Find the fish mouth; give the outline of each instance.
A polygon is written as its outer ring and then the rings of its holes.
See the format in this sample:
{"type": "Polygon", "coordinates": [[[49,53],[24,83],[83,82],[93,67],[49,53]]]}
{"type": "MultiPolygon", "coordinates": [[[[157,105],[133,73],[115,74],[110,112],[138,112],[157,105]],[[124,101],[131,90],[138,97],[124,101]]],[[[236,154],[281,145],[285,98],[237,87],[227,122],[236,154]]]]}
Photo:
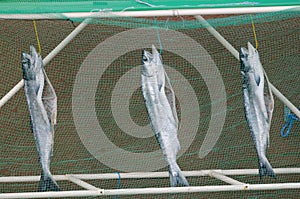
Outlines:
{"type": "Polygon", "coordinates": [[[250,57],[257,53],[257,51],[249,41],[247,44],[248,49],[244,47],[241,47],[240,56],[240,58],[246,58],[247,60],[247,57],[250,57]]]}
{"type": "Polygon", "coordinates": [[[248,51],[249,56],[252,56],[257,53],[256,47],[255,49],[254,46],[249,42],[247,43],[248,51]]]}
{"type": "Polygon", "coordinates": [[[33,57],[38,56],[38,54],[35,48],[33,48],[35,47],[31,45],[30,48],[30,55],[33,57]]]}
{"type": "Polygon", "coordinates": [[[155,46],[153,44],[152,46],[152,54],[155,55],[153,54],[158,54],[158,52],[155,46]]]}

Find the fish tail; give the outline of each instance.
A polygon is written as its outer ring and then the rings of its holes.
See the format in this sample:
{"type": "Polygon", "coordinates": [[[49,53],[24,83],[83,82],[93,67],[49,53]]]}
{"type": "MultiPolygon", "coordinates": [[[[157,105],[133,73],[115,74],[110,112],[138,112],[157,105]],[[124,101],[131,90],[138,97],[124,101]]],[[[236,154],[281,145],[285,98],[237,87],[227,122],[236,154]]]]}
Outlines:
{"type": "Polygon", "coordinates": [[[269,176],[275,178],[276,178],[276,175],[271,165],[265,156],[263,159],[262,157],[259,161],[259,170],[260,178],[262,178],[264,176],[269,176]]]}
{"type": "Polygon", "coordinates": [[[178,185],[189,186],[189,184],[182,172],[178,165],[177,164],[171,167],[170,165],[169,168],[170,182],[170,186],[172,187],[176,187],[178,185]]]}
{"type": "Polygon", "coordinates": [[[39,192],[48,191],[60,191],[60,189],[58,185],[54,179],[53,178],[51,174],[47,175],[46,175],[42,172],[41,178],[40,180],[40,184],[38,190],[39,192]]]}

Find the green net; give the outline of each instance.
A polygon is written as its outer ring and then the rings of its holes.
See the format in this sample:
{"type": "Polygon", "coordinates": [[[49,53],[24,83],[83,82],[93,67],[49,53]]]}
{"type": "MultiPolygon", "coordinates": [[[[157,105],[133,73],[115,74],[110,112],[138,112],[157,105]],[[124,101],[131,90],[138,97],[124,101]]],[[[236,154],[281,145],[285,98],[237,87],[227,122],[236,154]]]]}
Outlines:
{"type": "Polygon", "coordinates": [[[125,11],[154,10],[183,9],[208,8],[226,8],[249,7],[284,6],[290,6],[299,5],[299,2],[296,0],[282,1],[278,0],[263,0],[249,1],[233,0],[229,1],[221,0],[217,0],[212,2],[207,0],[190,0],[186,1],[158,0],[143,1],[139,0],[133,0],[129,1],[125,0],[109,0],[101,1],[97,0],[93,1],[71,0],[43,0],[39,1],[29,0],[3,0],[0,4],[0,14],[22,14],[55,13],[82,12],[89,12],[99,10],[122,11],[127,10],[125,11]]]}
{"type": "MultiPolygon", "coordinates": [[[[55,89],[58,99],[58,116],[55,136],[54,155],[51,160],[51,172],[56,175],[76,173],[83,174],[146,171],[167,171],[167,165],[160,165],[164,160],[149,124],[140,83],[142,50],[151,48],[152,43],[161,51],[162,58],[176,95],[177,110],[180,122],[179,136],[181,145],[178,162],[182,170],[223,169],[240,169],[257,168],[257,157],[251,136],[245,119],[241,86],[240,62],[207,30],[208,26],[200,22],[196,18],[183,16],[148,18],[114,17],[92,19],[83,30],[44,67],[55,89]],[[200,148],[207,143],[206,148],[200,148]],[[211,142],[211,149],[207,146],[211,142]]],[[[247,15],[216,15],[204,17],[237,51],[249,41],[255,45],[252,22],[254,22],[261,62],[272,84],[286,96],[295,106],[299,106],[299,86],[300,64],[299,34],[300,12],[295,10],[247,15]]],[[[23,87],[0,110],[0,152],[0,176],[22,176],[41,175],[35,143],[30,127],[29,115],[23,87]]],[[[1,54],[0,61],[1,86],[0,97],[4,96],[22,79],[21,52],[29,52],[29,45],[37,46],[37,39],[32,20],[1,20],[0,47],[1,54]]],[[[267,150],[267,157],[274,168],[300,167],[299,135],[300,125],[295,123],[289,136],[284,139],[279,135],[284,123],[283,105],[275,95],[275,106],[270,133],[270,146],[267,150]]],[[[74,30],[79,27],[83,19],[75,18],[66,18],[62,20],[38,20],[36,23],[41,49],[43,59],[74,30]]],[[[299,190],[287,190],[180,194],[172,195],[151,195],[151,199],[168,197],[189,198],[296,198],[299,190]]],[[[120,188],[160,187],[169,187],[169,178],[121,180],[120,188]]],[[[299,182],[299,175],[278,175],[277,179],[265,178],[261,181],[258,176],[239,176],[234,179],[249,183],[263,183],[299,182]]],[[[0,193],[14,192],[36,191],[38,183],[0,183],[0,193]]],[[[189,181],[192,186],[225,184],[215,179],[190,177],[189,181]]],[[[89,180],[92,185],[103,188],[115,188],[119,182],[115,180],[89,180]]],[[[57,181],[64,191],[79,189],[77,185],[64,181],[57,181]]],[[[5,11],[1,9],[1,13],[15,13],[12,8],[5,11]]],[[[107,1],[109,3],[120,4],[126,1],[107,1]]],[[[121,196],[118,198],[133,198],[133,196],[121,196]]],[[[137,198],[150,198],[149,194],[137,198]]],[[[178,5],[169,3],[170,8],[178,5]]],[[[42,14],[48,10],[40,10],[42,14]]],[[[45,0],[40,3],[50,3],[45,0]]]]}

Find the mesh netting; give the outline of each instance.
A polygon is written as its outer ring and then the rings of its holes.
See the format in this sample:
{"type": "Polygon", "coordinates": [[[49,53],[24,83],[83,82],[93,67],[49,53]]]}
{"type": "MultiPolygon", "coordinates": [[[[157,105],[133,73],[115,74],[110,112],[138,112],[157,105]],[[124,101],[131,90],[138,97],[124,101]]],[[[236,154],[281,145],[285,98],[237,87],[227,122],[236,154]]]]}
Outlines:
{"type": "Polygon", "coordinates": [[[226,0],[217,0],[213,1],[205,0],[190,0],[182,1],[160,0],[149,0],[145,1],[139,0],[133,0],[129,1],[123,0],[98,0],[94,1],[86,0],[85,1],[79,0],[43,0],[39,1],[31,0],[2,0],[0,6],[0,14],[34,14],[57,13],[91,12],[103,10],[116,12],[117,11],[140,11],[159,10],[182,9],[194,9],[227,8],[268,7],[277,6],[298,6],[299,2],[296,0],[288,0],[284,1],[278,0],[258,0],[254,1],[226,0]]]}
{"type": "MultiPolygon", "coordinates": [[[[243,102],[239,61],[193,17],[147,18],[114,18],[95,19],[44,67],[54,87],[58,98],[58,116],[55,136],[54,155],[51,160],[51,170],[54,175],[61,174],[79,173],[83,174],[141,171],[151,164],[152,159],[140,159],[138,154],[150,153],[160,149],[148,124],[148,118],[140,86],[141,54],[143,49],[151,49],[151,43],[161,50],[162,58],[175,91],[179,120],[183,121],[179,135],[182,148],[178,162],[182,170],[221,169],[240,169],[257,168],[257,158],[251,136],[245,120],[243,102]],[[220,116],[224,115],[224,125],[221,129],[219,137],[214,138],[216,142],[208,152],[203,149],[203,158],[199,157],[200,148],[208,131],[221,121],[220,116]],[[133,154],[129,163],[126,154],[133,154]],[[110,143],[116,147],[115,151],[109,148],[110,143]],[[223,81],[225,90],[218,85],[223,81]],[[88,108],[94,109],[94,113],[87,112],[88,108]],[[138,134],[139,130],[149,129],[138,134]],[[192,63],[200,63],[199,67],[192,63]],[[102,139],[108,139],[104,144],[102,139]],[[93,125],[94,119],[98,123],[93,125]]],[[[259,47],[260,58],[269,79],[294,105],[299,106],[300,60],[299,26],[300,20],[298,11],[287,11],[266,14],[229,16],[224,15],[203,17],[237,50],[248,42],[255,43],[251,19],[254,21],[259,47]]],[[[0,127],[0,176],[19,176],[41,175],[35,143],[30,127],[29,116],[23,88],[1,108],[0,127]]],[[[29,45],[38,46],[32,20],[1,20],[0,47],[1,54],[0,61],[1,86],[0,93],[1,98],[7,93],[22,79],[21,51],[29,52],[29,45]]],[[[275,96],[275,106],[270,133],[270,146],[267,151],[268,159],[274,168],[300,167],[299,133],[300,125],[295,123],[289,136],[284,139],[279,135],[284,123],[283,105],[275,96]]],[[[67,36],[79,25],[79,19],[37,21],[37,28],[41,45],[41,54],[44,58],[67,36]]],[[[211,193],[176,194],[176,198],[243,198],[248,197],[293,198],[298,196],[298,190],[287,190],[211,193]]],[[[169,178],[156,179],[121,180],[121,188],[149,187],[162,187],[169,186],[169,178]]],[[[276,180],[266,177],[261,181],[258,176],[240,176],[235,179],[250,183],[262,183],[299,182],[299,175],[279,175],[276,180]]],[[[36,190],[38,183],[0,183],[0,192],[19,192],[36,190]]],[[[224,183],[208,178],[188,178],[191,185],[215,185],[224,183]]],[[[103,188],[115,188],[118,180],[92,180],[91,184],[103,188]]],[[[75,190],[78,186],[64,181],[58,181],[62,190],[75,190]]],[[[153,170],[166,171],[168,167],[164,166],[153,170]]],[[[172,195],[153,195],[151,198],[159,198],[172,195]]],[[[150,198],[146,194],[137,198],[150,198]]],[[[132,196],[121,196],[118,198],[132,198],[132,196]]],[[[212,135],[217,136],[213,131],[212,135]]]]}

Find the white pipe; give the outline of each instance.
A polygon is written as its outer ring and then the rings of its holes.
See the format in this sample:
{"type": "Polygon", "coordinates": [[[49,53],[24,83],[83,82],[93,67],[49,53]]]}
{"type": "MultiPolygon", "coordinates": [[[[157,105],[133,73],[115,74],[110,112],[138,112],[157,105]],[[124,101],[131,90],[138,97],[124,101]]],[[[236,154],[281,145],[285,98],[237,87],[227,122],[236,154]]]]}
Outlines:
{"type": "Polygon", "coordinates": [[[68,174],[67,173],[66,177],[68,180],[88,190],[94,190],[99,191],[99,188],[96,187],[92,185],[77,178],[72,175],[68,174]]]}
{"type": "MultiPolygon", "coordinates": [[[[99,196],[104,195],[124,195],[147,194],[183,193],[198,192],[209,192],[232,191],[255,190],[267,190],[290,189],[300,189],[300,183],[288,183],[266,184],[244,184],[240,182],[222,175],[249,175],[258,174],[258,169],[237,169],[235,170],[211,170],[189,171],[184,171],[183,174],[187,176],[212,176],[235,185],[207,186],[175,187],[153,188],[122,189],[110,189],[106,190],[97,188],[79,179],[114,179],[118,178],[116,173],[102,174],[83,174],[61,175],[53,175],[54,179],[59,180],[69,180],[85,188],[92,189],[94,190],[76,191],[44,192],[9,193],[0,193],[0,199],[5,198],[5,199],[12,198],[36,198],[69,197],[99,196]]],[[[133,173],[121,173],[122,178],[145,178],[168,177],[168,172],[137,172],[133,173]]],[[[40,177],[38,176],[17,176],[13,177],[0,177],[0,182],[16,182],[35,181],[39,181],[40,177]]],[[[277,174],[283,174],[300,173],[300,168],[275,168],[274,171],[277,174]]]]}
{"type": "Polygon", "coordinates": [[[138,11],[130,11],[112,12],[108,10],[107,11],[103,10],[98,13],[92,12],[82,12],[64,13],[56,14],[58,13],[36,14],[0,14],[0,19],[27,19],[25,20],[32,19],[56,19],[75,18],[96,18],[116,16],[131,17],[142,17],[165,16],[185,16],[204,15],[227,14],[238,14],[257,13],[261,13],[281,11],[291,9],[299,10],[300,6],[276,6],[256,7],[246,7],[224,8],[210,8],[188,9],[182,9],[160,10],[138,11]]]}
{"type": "Polygon", "coordinates": [[[116,189],[104,190],[104,195],[126,195],[147,194],[156,194],[177,193],[182,193],[203,192],[210,192],[231,191],[235,191],[256,190],[268,190],[289,189],[299,189],[300,187],[300,183],[278,183],[276,184],[256,184],[234,185],[228,185],[206,186],[199,186],[179,187],[175,187],[153,188],[147,188],[125,189],[116,189]]]}
{"type": "Polygon", "coordinates": [[[218,179],[229,184],[234,185],[242,185],[246,183],[243,183],[237,180],[231,178],[218,172],[212,171],[210,175],[210,176],[218,179]]]}
{"type": "Polygon", "coordinates": [[[275,86],[270,83],[270,85],[269,85],[272,91],[286,106],[299,118],[300,118],[300,111],[286,98],[282,94],[275,86]]]}
{"type": "Polygon", "coordinates": [[[48,192],[33,192],[15,193],[0,193],[0,199],[4,199],[21,198],[53,198],[72,197],[82,197],[95,196],[99,196],[103,195],[103,190],[95,191],[87,190],[83,190],[85,191],[66,191],[48,192]]]}
{"type": "Polygon", "coordinates": [[[177,193],[181,193],[204,192],[211,192],[230,191],[234,191],[257,190],[267,190],[290,189],[300,189],[300,183],[275,183],[273,184],[255,184],[233,185],[228,185],[206,186],[200,186],[178,187],[151,188],[145,188],[123,189],[106,189],[108,190],[101,189],[98,191],[71,191],[49,192],[38,192],[16,193],[6,193],[0,194],[0,199],[19,198],[38,198],[69,197],[75,197],[92,196],[115,195],[127,195],[150,194],[156,194],[177,193]]]}
{"type": "MultiPolygon", "coordinates": [[[[70,41],[84,29],[91,19],[87,18],[89,19],[86,19],[71,32],[59,45],[55,48],[44,58],[43,63],[44,66],[48,64],[53,57],[57,55],[70,41]]],[[[4,96],[0,101],[0,108],[10,99],[24,86],[24,80],[22,79],[19,83],[4,96]]]]}
{"type": "MultiPolygon", "coordinates": [[[[224,175],[255,175],[259,173],[258,170],[259,169],[235,169],[231,170],[213,170],[220,173],[224,175]]],[[[276,174],[300,174],[300,168],[275,168],[273,169],[276,174]]]]}
{"type": "Polygon", "coordinates": [[[219,41],[229,52],[233,54],[233,56],[239,60],[239,53],[225,38],[210,25],[202,16],[197,15],[197,16],[194,17],[201,22],[204,27],[219,41]]]}
{"type": "MultiPolygon", "coordinates": [[[[196,16],[195,16],[206,28],[227,50],[229,50],[230,54],[231,52],[235,58],[239,60],[239,53],[229,42],[212,27],[204,18],[198,15],[196,16]]],[[[291,109],[290,110],[296,114],[299,119],[300,117],[300,111],[283,95],[275,86],[270,83],[269,86],[272,91],[278,98],[281,101],[287,106],[291,109]]]]}
{"type": "MultiPolygon", "coordinates": [[[[183,171],[183,174],[187,177],[210,176],[212,172],[215,172],[224,175],[228,176],[233,175],[258,175],[258,169],[243,169],[223,170],[217,169],[219,170],[209,170],[187,171],[183,171]]],[[[119,173],[121,179],[130,179],[151,178],[169,178],[169,172],[134,172],[132,173],[119,173]]],[[[115,179],[119,178],[118,174],[114,173],[108,173],[104,174],[70,174],[74,177],[82,180],[115,179]]],[[[36,182],[40,180],[40,176],[10,176],[8,177],[0,177],[0,183],[17,182],[36,182]]],[[[300,168],[275,168],[273,169],[276,174],[300,174],[300,168]]],[[[53,175],[54,179],[58,181],[67,180],[70,175],[66,174],[67,175],[53,175]]]]}
{"type": "Polygon", "coordinates": [[[14,89],[13,87],[1,100],[0,98],[0,108],[10,99],[24,86],[24,81],[23,78],[15,87],[14,85],[14,89]]]}

